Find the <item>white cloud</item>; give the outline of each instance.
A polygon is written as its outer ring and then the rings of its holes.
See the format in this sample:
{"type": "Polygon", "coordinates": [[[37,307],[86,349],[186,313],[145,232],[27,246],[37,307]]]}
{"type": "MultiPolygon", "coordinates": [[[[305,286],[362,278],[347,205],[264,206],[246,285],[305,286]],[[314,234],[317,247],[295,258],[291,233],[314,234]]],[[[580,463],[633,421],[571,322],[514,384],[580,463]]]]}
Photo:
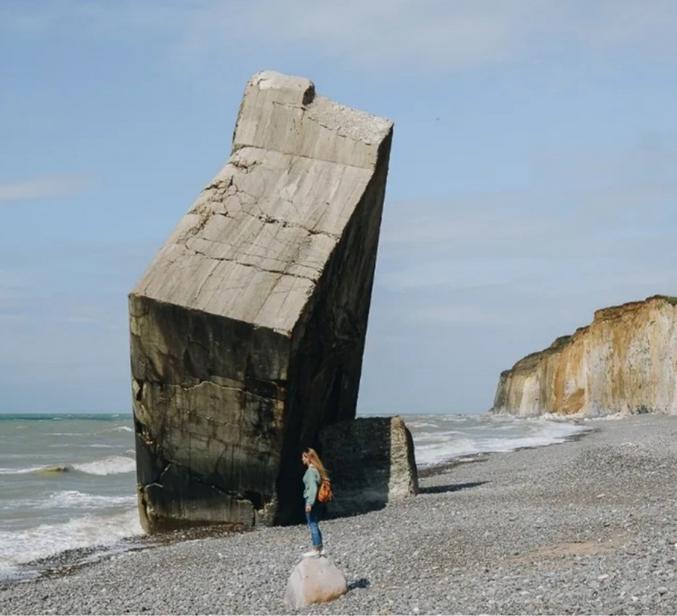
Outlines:
{"type": "Polygon", "coordinates": [[[90,182],[87,178],[80,176],[55,175],[49,176],[36,177],[28,180],[0,183],[0,203],[5,203],[66,197],[76,194],[84,190],[90,182]]]}
{"type": "Polygon", "coordinates": [[[670,0],[611,0],[555,2],[544,0],[427,0],[419,3],[405,0],[346,0],[332,3],[313,0],[263,0],[236,3],[231,0],[205,0],[189,3],[147,3],[125,0],[113,3],[102,1],[82,3],[55,3],[36,11],[0,8],[0,27],[37,36],[52,28],[62,28],[75,23],[82,36],[97,34],[119,38],[121,32],[139,31],[168,38],[179,61],[203,61],[214,58],[214,53],[226,54],[269,51],[269,58],[292,54],[330,59],[354,70],[412,70],[419,72],[451,71],[505,63],[518,58],[536,61],[572,53],[600,57],[622,53],[671,61],[677,51],[677,3],[670,0]]]}
{"type": "Polygon", "coordinates": [[[519,304],[527,311],[537,312],[528,297],[548,298],[572,305],[600,306],[606,303],[642,298],[655,293],[675,293],[677,278],[673,266],[677,251],[671,232],[677,222],[677,184],[669,171],[677,160],[677,151],[660,142],[642,140],[622,145],[589,147],[582,155],[565,149],[535,158],[540,182],[519,191],[466,194],[444,201],[387,203],[385,208],[376,282],[376,296],[390,293],[404,314],[425,322],[472,322],[488,318],[483,312],[485,297],[476,293],[483,288],[507,287],[498,293],[503,302],[510,293],[522,298],[519,304]],[[474,297],[472,307],[459,311],[459,297],[474,297]]]}
{"type": "Polygon", "coordinates": [[[306,52],[326,57],[355,69],[414,69],[418,71],[457,70],[502,63],[518,58],[538,59],[568,51],[602,54],[624,52],[668,58],[677,47],[673,34],[677,18],[677,4],[668,0],[645,2],[622,0],[559,3],[534,0],[507,2],[503,0],[428,0],[424,3],[402,0],[349,0],[339,3],[318,2],[314,0],[262,0],[246,4],[218,1],[207,3],[187,13],[181,45],[187,54],[210,53],[216,46],[263,43],[289,51],[306,52]]]}

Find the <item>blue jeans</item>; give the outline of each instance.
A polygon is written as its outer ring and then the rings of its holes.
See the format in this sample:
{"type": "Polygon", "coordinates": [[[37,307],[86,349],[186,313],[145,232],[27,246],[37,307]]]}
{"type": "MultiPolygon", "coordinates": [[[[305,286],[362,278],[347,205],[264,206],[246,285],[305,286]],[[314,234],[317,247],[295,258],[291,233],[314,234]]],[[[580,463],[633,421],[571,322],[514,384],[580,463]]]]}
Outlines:
{"type": "Polygon", "coordinates": [[[318,512],[315,504],[311,509],[311,511],[305,513],[308,526],[310,530],[312,543],[313,546],[316,547],[322,546],[322,535],[318,523],[318,512]]]}

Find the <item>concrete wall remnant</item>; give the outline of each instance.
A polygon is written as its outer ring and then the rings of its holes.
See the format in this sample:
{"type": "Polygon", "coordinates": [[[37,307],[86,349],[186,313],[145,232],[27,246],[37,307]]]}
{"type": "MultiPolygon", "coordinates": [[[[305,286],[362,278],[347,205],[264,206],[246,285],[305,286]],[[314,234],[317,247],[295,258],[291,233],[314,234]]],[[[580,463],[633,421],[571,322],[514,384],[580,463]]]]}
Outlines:
{"type": "Polygon", "coordinates": [[[330,472],[335,499],[327,505],[330,515],[351,515],[384,508],[387,504],[418,494],[418,478],[412,435],[400,416],[389,417],[362,417],[329,425],[319,433],[324,462],[330,472]]]}

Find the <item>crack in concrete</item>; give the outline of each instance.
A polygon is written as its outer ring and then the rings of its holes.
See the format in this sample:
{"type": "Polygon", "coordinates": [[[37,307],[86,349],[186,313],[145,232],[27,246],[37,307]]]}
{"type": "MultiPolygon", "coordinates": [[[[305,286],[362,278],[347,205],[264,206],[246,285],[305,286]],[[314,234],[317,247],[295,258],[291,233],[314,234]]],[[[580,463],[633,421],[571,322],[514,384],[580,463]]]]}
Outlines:
{"type": "MultiPolygon", "coordinates": [[[[186,245],[194,240],[205,242],[229,248],[237,252],[239,258],[248,257],[253,259],[272,260],[287,265],[301,267],[314,271],[321,275],[322,269],[322,261],[310,259],[299,260],[298,255],[291,256],[285,259],[267,255],[265,252],[260,253],[255,253],[247,252],[242,249],[238,250],[239,246],[228,242],[222,242],[215,240],[207,239],[203,237],[195,238],[190,237],[186,242],[186,245]]],[[[246,242],[248,248],[256,248],[265,251],[266,246],[253,242],[246,242]]],[[[269,239],[285,246],[289,245],[274,237],[269,239]]],[[[191,247],[188,248],[191,250],[198,250],[191,247]]]]}
{"type": "Polygon", "coordinates": [[[218,263],[214,263],[211,270],[196,290],[193,296],[194,301],[198,299],[202,290],[207,284],[215,272],[218,267],[218,263]]]}
{"type": "Polygon", "coordinates": [[[254,264],[244,263],[235,258],[218,257],[210,255],[197,249],[191,248],[185,242],[183,245],[186,251],[194,256],[201,256],[210,260],[233,263],[245,267],[249,267],[261,273],[269,273],[274,274],[307,280],[316,284],[318,278],[293,273],[283,270],[278,270],[270,268],[264,268],[254,264]]]}
{"type": "MultiPolygon", "coordinates": [[[[147,519],[149,504],[145,500],[146,490],[151,487],[157,487],[163,491],[165,488],[164,484],[160,482],[163,476],[168,470],[171,465],[179,469],[186,473],[190,474],[191,481],[211,489],[231,499],[236,502],[247,503],[252,507],[252,517],[251,526],[255,526],[256,512],[262,508],[260,503],[255,502],[255,498],[265,503],[270,502],[259,492],[253,492],[249,490],[235,491],[237,490],[227,490],[190,471],[186,465],[177,462],[168,458],[164,458],[167,462],[160,475],[157,480],[143,484],[137,484],[143,495],[141,499],[141,505],[145,512],[147,519]]],[[[217,474],[216,466],[212,474],[217,474]]]]}
{"type": "MultiPolygon", "coordinates": [[[[177,383],[169,384],[170,387],[177,387],[187,392],[206,384],[211,385],[220,389],[235,391],[243,393],[264,400],[272,402],[278,402],[280,398],[265,396],[247,389],[245,385],[241,387],[220,384],[210,379],[200,379],[196,382],[191,384],[177,383]]],[[[273,387],[277,390],[285,387],[279,382],[262,379],[255,379],[259,382],[268,386],[273,387]]],[[[160,382],[148,380],[144,382],[149,386],[155,385],[168,386],[160,382]]]]}
{"type": "MultiPolygon", "coordinates": [[[[233,147],[231,156],[243,148],[250,148],[267,152],[273,151],[279,154],[296,158],[309,160],[313,162],[322,162],[339,166],[365,170],[372,170],[376,167],[373,163],[366,166],[347,163],[314,156],[305,155],[294,152],[290,152],[282,150],[275,150],[269,147],[263,147],[250,144],[233,144],[233,147]]],[[[318,121],[317,123],[321,125],[318,121]]]]}
{"type": "MultiPolygon", "coordinates": [[[[242,193],[252,199],[253,203],[245,203],[240,199],[240,210],[235,212],[211,210],[211,212],[201,212],[196,209],[192,211],[199,216],[207,215],[207,220],[201,220],[199,226],[191,230],[192,235],[197,235],[206,225],[210,215],[216,214],[237,220],[237,214],[241,213],[258,219],[267,224],[278,224],[283,228],[291,227],[300,229],[311,235],[322,235],[335,241],[339,241],[339,235],[331,232],[307,227],[301,224],[274,217],[262,210],[258,204],[260,198],[245,191],[237,184],[235,176],[230,176],[227,185],[221,189],[226,190],[231,187],[235,188],[235,193],[228,196],[237,196],[242,193]],[[256,207],[257,212],[253,212],[247,208],[256,207]]],[[[292,199],[280,197],[280,200],[288,204],[296,212],[297,216],[302,217],[297,205],[292,199]]],[[[209,203],[223,205],[223,199],[210,197],[209,203]]],[[[222,187],[223,181],[219,184],[213,184],[209,187],[218,186],[222,187]]],[[[290,161],[289,170],[294,162],[290,161]]],[[[243,166],[244,169],[249,169],[249,166],[243,166]]],[[[239,169],[238,165],[232,165],[239,169]]]]}

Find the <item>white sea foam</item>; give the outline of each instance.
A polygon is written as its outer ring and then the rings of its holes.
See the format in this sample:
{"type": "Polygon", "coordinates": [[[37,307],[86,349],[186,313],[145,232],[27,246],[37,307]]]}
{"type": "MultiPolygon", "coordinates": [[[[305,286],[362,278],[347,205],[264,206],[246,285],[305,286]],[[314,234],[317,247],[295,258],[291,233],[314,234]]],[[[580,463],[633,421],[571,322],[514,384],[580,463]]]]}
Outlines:
{"type": "Polygon", "coordinates": [[[136,464],[134,459],[129,457],[116,455],[103,458],[89,462],[73,464],[59,464],[27,467],[23,468],[10,468],[4,467],[0,468],[0,475],[39,473],[43,474],[50,473],[60,473],[73,471],[77,471],[89,474],[101,476],[133,472],[136,468],[136,464]]]}
{"type": "Polygon", "coordinates": [[[57,554],[65,550],[102,545],[110,545],[125,537],[142,534],[137,509],[131,509],[123,513],[107,516],[84,515],[60,524],[46,524],[20,531],[0,531],[0,578],[6,578],[15,575],[19,565],[57,554]]]}
{"type": "Polygon", "coordinates": [[[592,416],[581,418],[586,422],[616,421],[625,419],[630,415],[621,413],[609,413],[611,414],[592,416]]]}
{"type": "Polygon", "coordinates": [[[134,459],[126,456],[110,456],[101,459],[86,463],[72,465],[75,470],[86,473],[96,475],[108,475],[133,472],[136,468],[136,464],[134,459]]]}
{"type": "Polygon", "coordinates": [[[456,417],[441,417],[437,423],[437,429],[423,427],[426,422],[406,421],[411,428],[415,446],[416,461],[419,467],[426,467],[450,461],[471,457],[480,453],[507,452],[522,448],[536,447],[560,443],[574,435],[591,429],[580,424],[550,419],[529,419],[486,416],[479,417],[465,416],[465,425],[461,425],[456,417]]]}
{"type": "Polygon", "coordinates": [[[64,490],[66,491],[55,492],[49,495],[48,499],[40,503],[39,507],[49,509],[54,507],[61,508],[92,509],[97,509],[115,506],[133,506],[136,501],[136,496],[112,496],[96,495],[85,493],[75,490],[64,490]]]}
{"type": "MultiPolygon", "coordinates": [[[[4,467],[0,468],[0,475],[23,474],[33,473],[38,472],[50,470],[57,467],[43,466],[32,466],[34,467],[16,468],[8,468],[4,467]]],[[[66,468],[64,467],[58,467],[61,468],[66,468]]]]}
{"type": "Polygon", "coordinates": [[[445,441],[441,442],[416,443],[417,438],[414,438],[415,444],[415,454],[417,466],[422,467],[430,466],[452,460],[457,458],[474,454],[480,453],[481,449],[476,441],[469,439],[457,439],[452,442],[445,441]]]}
{"type": "Polygon", "coordinates": [[[39,498],[17,499],[0,504],[0,510],[13,512],[17,509],[42,510],[54,511],[56,509],[91,510],[95,509],[129,507],[136,503],[136,497],[132,495],[119,496],[99,495],[84,493],[77,490],[62,490],[64,491],[53,492],[39,498]]]}
{"type": "Polygon", "coordinates": [[[426,428],[437,428],[439,424],[425,421],[417,421],[415,420],[411,421],[411,420],[406,423],[410,428],[413,427],[421,429],[426,428]]]}
{"type": "Polygon", "coordinates": [[[51,435],[54,436],[79,436],[88,437],[93,435],[114,432],[133,433],[134,429],[126,425],[120,425],[93,432],[52,432],[51,435]]]}

